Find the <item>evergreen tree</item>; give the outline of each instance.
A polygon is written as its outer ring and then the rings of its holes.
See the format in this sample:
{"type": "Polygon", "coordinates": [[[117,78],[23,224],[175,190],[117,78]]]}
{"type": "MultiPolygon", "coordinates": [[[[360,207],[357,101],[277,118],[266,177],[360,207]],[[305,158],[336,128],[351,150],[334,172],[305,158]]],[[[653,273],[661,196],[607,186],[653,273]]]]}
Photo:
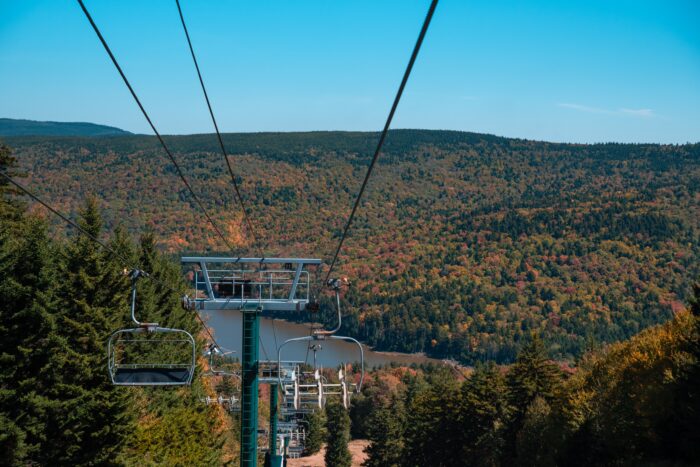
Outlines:
{"type": "Polygon", "coordinates": [[[507,377],[507,388],[508,402],[512,410],[506,437],[506,463],[515,463],[519,455],[516,445],[516,439],[522,427],[528,409],[535,399],[539,397],[548,403],[554,400],[558,389],[561,385],[562,379],[562,374],[558,367],[548,358],[544,344],[540,338],[533,333],[530,341],[521,350],[515,362],[509,370],[507,377]]]}
{"type": "MultiPolygon", "coordinates": [[[[130,465],[136,465],[144,459],[151,463],[169,465],[215,465],[220,463],[224,441],[219,410],[216,406],[206,406],[199,401],[205,394],[202,378],[195,378],[189,388],[140,388],[135,393],[135,402],[137,423],[117,461],[130,465]]],[[[180,304],[180,295],[172,290],[184,292],[184,287],[177,264],[169,260],[156,249],[155,237],[150,231],[141,236],[138,254],[138,264],[158,280],[140,279],[137,284],[137,318],[142,321],[157,322],[162,326],[186,330],[196,337],[201,329],[192,311],[184,311],[180,304]]],[[[183,357],[188,360],[192,350],[185,345],[169,342],[165,336],[149,336],[160,341],[149,348],[146,356],[157,361],[182,361],[183,357]]],[[[201,342],[197,338],[198,354],[201,350],[201,342]]]]}
{"type": "Polygon", "coordinates": [[[363,466],[371,467],[398,467],[403,465],[404,451],[404,437],[406,417],[403,401],[400,395],[395,395],[389,402],[375,408],[368,421],[368,434],[371,442],[364,451],[369,455],[363,466]]]}
{"type": "MultiPolygon", "coordinates": [[[[55,397],[62,399],[64,405],[59,413],[54,413],[52,423],[46,428],[52,442],[43,448],[43,454],[47,462],[81,465],[94,465],[112,462],[130,428],[128,406],[130,393],[111,385],[107,373],[107,360],[105,344],[121,314],[126,312],[124,306],[124,287],[114,288],[114,271],[108,271],[109,263],[102,248],[84,235],[78,235],[66,248],[60,267],[60,281],[59,294],[61,305],[57,316],[59,329],[66,343],[66,352],[55,355],[55,365],[62,367],[61,382],[55,389],[55,397]]],[[[95,200],[88,200],[81,211],[80,226],[97,238],[101,235],[102,221],[95,200]]]]}
{"type": "Polygon", "coordinates": [[[692,314],[696,317],[700,317],[700,282],[694,284],[693,290],[694,294],[690,301],[690,310],[692,314]]]}
{"type": "Polygon", "coordinates": [[[463,384],[461,388],[459,408],[457,417],[461,427],[459,444],[463,450],[463,461],[465,465],[478,466],[495,466],[499,465],[504,446],[505,427],[508,422],[508,405],[505,397],[506,391],[505,378],[494,364],[478,366],[474,372],[463,384]]]}
{"type": "Polygon", "coordinates": [[[322,411],[316,411],[312,413],[305,415],[305,419],[308,423],[304,449],[304,455],[309,456],[318,452],[321,448],[326,437],[325,426],[325,420],[322,411]]]}
{"type": "Polygon", "coordinates": [[[50,392],[57,382],[61,369],[53,366],[51,361],[54,354],[63,351],[62,343],[56,332],[56,324],[51,312],[55,302],[55,267],[52,259],[53,253],[46,231],[45,223],[33,217],[29,217],[16,226],[22,235],[12,235],[4,223],[0,229],[0,295],[2,302],[0,309],[0,416],[0,458],[9,465],[36,464],[42,457],[43,446],[51,441],[46,432],[48,417],[47,413],[60,406],[60,402],[50,397],[50,392]]]}
{"type": "Polygon", "coordinates": [[[556,465],[553,455],[553,444],[549,439],[548,431],[550,426],[550,419],[551,409],[549,405],[543,398],[539,396],[535,398],[526,411],[523,421],[523,425],[521,429],[517,434],[516,445],[516,449],[518,457],[518,464],[525,466],[552,466],[556,465]]]}
{"type": "Polygon", "coordinates": [[[411,396],[411,401],[407,407],[407,416],[405,436],[405,460],[409,466],[451,466],[460,464],[461,454],[458,440],[461,428],[457,419],[458,407],[458,385],[450,371],[442,370],[431,376],[431,384],[428,389],[422,390],[411,396]]]}
{"type": "Polygon", "coordinates": [[[672,374],[676,376],[672,394],[668,399],[671,407],[666,411],[667,417],[662,422],[658,430],[661,435],[659,444],[664,449],[663,458],[675,458],[690,463],[696,463],[700,461],[700,428],[697,423],[700,418],[700,283],[696,283],[693,288],[694,294],[690,301],[689,330],[681,335],[680,350],[674,353],[674,366],[672,374]]]}
{"type": "Polygon", "coordinates": [[[186,311],[181,307],[180,298],[186,292],[179,266],[171,261],[158,251],[154,233],[149,230],[141,236],[138,264],[146,271],[150,273],[159,280],[140,280],[138,286],[138,294],[137,303],[139,319],[143,321],[156,322],[172,327],[186,330],[195,336],[201,328],[191,311],[186,311]],[[174,288],[178,293],[173,293],[174,288]]]}
{"type": "Polygon", "coordinates": [[[325,465],[328,467],[350,467],[352,458],[348,448],[348,444],[350,440],[350,419],[346,410],[340,403],[333,401],[326,406],[326,415],[327,441],[325,457],[325,465]]]}
{"type": "Polygon", "coordinates": [[[381,378],[377,371],[369,382],[367,380],[363,386],[361,394],[353,397],[349,413],[351,420],[351,435],[353,439],[365,439],[371,437],[370,433],[373,428],[373,424],[374,412],[379,408],[384,407],[391,403],[392,391],[386,382],[381,378]]]}
{"type": "MultiPolygon", "coordinates": [[[[11,222],[16,222],[21,219],[23,212],[23,204],[15,197],[20,191],[3,178],[0,178],[0,222],[4,223],[11,222]]],[[[7,145],[0,143],[0,171],[12,177],[23,175],[17,171],[17,162],[12,154],[12,150],[7,145]]]]}

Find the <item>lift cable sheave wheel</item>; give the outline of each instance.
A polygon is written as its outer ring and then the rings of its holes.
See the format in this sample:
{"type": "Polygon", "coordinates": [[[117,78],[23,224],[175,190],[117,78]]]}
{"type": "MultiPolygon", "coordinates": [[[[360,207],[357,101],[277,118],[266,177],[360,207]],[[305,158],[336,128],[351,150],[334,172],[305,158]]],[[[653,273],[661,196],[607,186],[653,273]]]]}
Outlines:
{"type": "Polygon", "coordinates": [[[129,386],[167,386],[191,384],[196,365],[196,345],[194,337],[186,330],[162,327],[158,323],[140,322],[136,316],[136,285],[139,278],[148,276],[142,270],[134,269],[129,274],[132,282],[131,299],[131,319],[137,327],[117,330],[109,338],[107,347],[109,376],[114,385],[129,386]]]}

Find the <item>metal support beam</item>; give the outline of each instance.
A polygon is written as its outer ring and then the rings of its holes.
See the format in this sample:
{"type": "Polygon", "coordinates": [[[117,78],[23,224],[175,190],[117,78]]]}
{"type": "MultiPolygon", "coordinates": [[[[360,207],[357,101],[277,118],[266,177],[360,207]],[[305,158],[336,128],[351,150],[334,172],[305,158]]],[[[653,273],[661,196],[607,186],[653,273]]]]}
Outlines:
{"type": "Polygon", "coordinates": [[[181,257],[181,263],[199,263],[203,261],[214,263],[230,263],[234,264],[241,263],[270,264],[295,264],[302,263],[306,265],[320,265],[322,261],[316,258],[246,258],[224,257],[181,257]]]}
{"type": "MultiPolygon", "coordinates": [[[[200,262],[200,267],[202,271],[205,281],[207,292],[209,299],[213,299],[215,298],[209,276],[205,260],[200,262]]],[[[197,297],[196,293],[195,295],[195,299],[197,297]]]]}
{"type": "Polygon", "coordinates": [[[243,309],[242,365],[241,441],[241,450],[240,463],[241,467],[257,467],[257,444],[258,422],[258,351],[259,331],[260,309],[243,309]]]}
{"type": "Polygon", "coordinates": [[[299,281],[304,264],[302,263],[298,263],[296,269],[295,274],[288,299],[291,301],[292,300],[296,297],[296,291],[299,281]]]}
{"type": "Polygon", "coordinates": [[[274,382],[270,384],[270,440],[269,444],[270,448],[269,450],[271,463],[272,467],[282,466],[282,456],[278,456],[277,449],[278,415],[278,384],[274,382]]]}

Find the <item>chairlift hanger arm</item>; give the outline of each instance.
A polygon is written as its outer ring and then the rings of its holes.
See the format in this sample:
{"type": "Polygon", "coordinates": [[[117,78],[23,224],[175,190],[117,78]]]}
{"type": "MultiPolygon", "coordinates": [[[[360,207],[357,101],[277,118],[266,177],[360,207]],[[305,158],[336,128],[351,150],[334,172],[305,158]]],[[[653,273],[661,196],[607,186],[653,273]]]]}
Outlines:
{"type": "Polygon", "coordinates": [[[132,284],[131,297],[131,317],[133,322],[138,326],[146,329],[150,331],[151,330],[158,327],[158,323],[152,323],[142,322],[138,321],[135,315],[136,301],[136,295],[137,291],[136,286],[137,282],[140,277],[148,277],[148,274],[138,269],[134,269],[128,273],[131,279],[132,284]]]}
{"type": "Polygon", "coordinates": [[[330,330],[318,329],[314,330],[313,333],[314,336],[330,336],[334,334],[340,330],[342,323],[342,317],[340,304],[340,300],[339,289],[334,289],[335,293],[337,310],[338,314],[338,321],[336,327],[330,330]]]}

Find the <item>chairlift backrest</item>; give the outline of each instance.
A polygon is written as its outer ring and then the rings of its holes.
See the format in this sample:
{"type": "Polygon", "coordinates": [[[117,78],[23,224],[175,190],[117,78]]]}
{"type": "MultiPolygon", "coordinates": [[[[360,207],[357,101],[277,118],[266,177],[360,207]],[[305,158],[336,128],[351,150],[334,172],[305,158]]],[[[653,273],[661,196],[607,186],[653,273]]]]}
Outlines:
{"type": "Polygon", "coordinates": [[[108,355],[108,369],[112,384],[123,386],[167,386],[191,384],[196,365],[196,345],[194,337],[187,331],[179,329],[162,327],[157,323],[140,322],[136,317],[136,281],[146,275],[141,271],[135,270],[130,273],[132,282],[131,301],[131,318],[137,327],[117,330],[109,338],[107,347],[108,355]]]}

